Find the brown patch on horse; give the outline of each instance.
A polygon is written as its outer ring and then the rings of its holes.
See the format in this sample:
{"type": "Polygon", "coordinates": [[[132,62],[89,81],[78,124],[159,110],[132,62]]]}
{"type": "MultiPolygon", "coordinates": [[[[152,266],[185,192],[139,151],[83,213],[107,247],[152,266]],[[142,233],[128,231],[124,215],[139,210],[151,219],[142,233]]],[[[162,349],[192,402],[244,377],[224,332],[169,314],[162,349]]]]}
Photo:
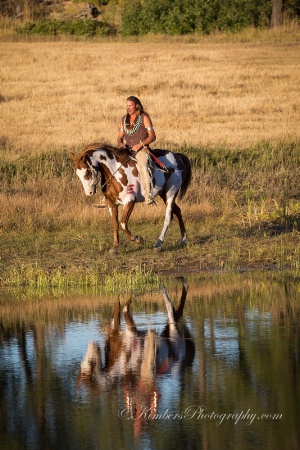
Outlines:
{"type": "Polygon", "coordinates": [[[92,178],[92,172],[88,167],[86,170],[86,174],[84,175],[84,179],[88,180],[92,178]]]}
{"type": "MultiPolygon", "coordinates": [[[[111,199],[114,204],[116,202],[115,201],[118,197],[119,194],[124,188],[120,182],[116,180],[114,176],[111,176],[111,174],[109,170],[106,166],[107,165],[102,165],[100,171],[102,173],[103,179],[108,180],[108,184],[107,182],[104,187],[103,185],[102,191],[106,198],[107,198],[111,199]]],[[[125,175],[127,181],[127,177],[124,173],[124,177],[122,174],[122,183],[125,175]]],[[[118,171],[121,172],[122,168],[118,171]]]]}
{"type": "Polygon", "coordinates": [[[138,170],[136,161],[135,161],[131,159],[130,161],[129,159],[128,166],[132,168],[132,175],[137,178],[138,178],[138,170]]]}
{"type": "Polygon", "coordinates": [[[124,188],[124,186],[122,186],[122,184],[115,179],[113,179],[111,185],[114,190],[115,196],[115,197],[119,196],[117,195],[122,192],[124,188]]]}
{"type": "MultiPolygon", "coordinates": [[[[119,171],[118,171],[121,176],[120,183],[123,185],[122,190],[123,188],[123,187],[128,185],[128,179],[123,168],[120,168],[119,171]]],[[[119,192],[121,192],[120,190],[119,192]]]]}
{"type": "Polygon", "coordinates": [[[133,155],[127,150],[125,149],[116,149],[118,150],[117,153],[114,153],[115,156],[117,161],[121,163],[124,167],[127,167],[131,165],[135,165],[136,163],[132,158],[133,155]]]}

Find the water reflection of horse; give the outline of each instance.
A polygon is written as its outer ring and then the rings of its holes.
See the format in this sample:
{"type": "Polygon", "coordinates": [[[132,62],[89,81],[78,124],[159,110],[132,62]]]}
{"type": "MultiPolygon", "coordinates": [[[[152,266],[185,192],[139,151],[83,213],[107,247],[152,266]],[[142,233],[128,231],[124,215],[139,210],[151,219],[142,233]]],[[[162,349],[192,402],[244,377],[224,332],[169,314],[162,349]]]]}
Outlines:
{"type": "MultiPolygon", "coordinates": [[[[134,235],[128,228],[128,222],[136,202],[144,202],[144,195],[137,165],[136,160],[127,149],[118,149],[108,145],[96,143],[88,146],[78,155],[70,153],[75,165],[77,174],[81,181],[86,195],[90,196],[96,194],[97,184],[101,188],[111,215],[114,233],[114,241],[109,253],[116,253],[119,242],[119,233],[118,206],[123,205],[123,211],[121,219],[121,227],[131,241],[142,243],[143,239],[139,236],[134,235]]],[[[180,208],[176,202],[177,195],[180,200],[184,195],[191,181],[191,165],[189,160],[184,154],[171,152],[166,150],[152,150],[156,158],[164,166],[164,170],[153,161],[153,195],[161,197],[166,206],[165,218],[163,228],[155,246],[156,251],[161,250],[168,228],[174,215],[178,220],[181,234],[180,247],[186,246],[186,231],[180,208]]]]}
{"type": "Polygon", "coordinates": [[[133,419],[135,434],[139,435],[146,420],[153,418],[157,412],[158,404],[161,394],[157,386],[157,379],[167,374],[174,376],[181,373],[184,369],[192,364],[195,353],[195,346],[187,326],[181,321],[188,291],[186,281],[182,278],[182,290],[179,306],[175,309],[168,296],[166,289],[161,289],[167,310],[168,320],[163,332],[159,335],[151,329],[138,330],[130,311],[130,302],[123,307],[123,313],[125,321],[125,331],[121,326],[121,310],[119,301],[115,306],[113,320],[106,339],[105,348],[104,362],[101,361],[101,349],[96,342],[89,343],[85,357],[81,364],[80,381],[92,391],[104,392],[122,386],[126,405],[121,413],[123,417],[133,419]]]}

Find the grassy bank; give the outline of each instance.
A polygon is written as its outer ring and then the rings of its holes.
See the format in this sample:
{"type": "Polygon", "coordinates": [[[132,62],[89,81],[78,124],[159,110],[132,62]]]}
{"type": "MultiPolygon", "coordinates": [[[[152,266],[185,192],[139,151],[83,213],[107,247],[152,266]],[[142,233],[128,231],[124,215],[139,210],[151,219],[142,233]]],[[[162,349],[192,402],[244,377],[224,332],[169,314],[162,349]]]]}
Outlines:
{"type": "Polygon", "coordinates": [[[0,166],[1,180],[1,255],[0,266],[2,286],[17,285],[32,285],[44,287],[63,286],[103,286],[110,291],[121,285],[128,290],[141,282],[156,287],[160,284],[158,275],[216,269],[229,270],[252,267],[300,268],[300,246],[299,241],[300,219],[300,190],[298,181],[300,173],[300,154],[299,141],[272,144],[262,143],[249,149],[207,148],[179,148],[191,158],[193,169],[193,182],[181,205],[188,232],[188,245],[186,249],[178,250],[179,234],[178,224],[174,221],[168,233],[163,254],[155,254],[153,247],[163,225],[164,206],[161,200],[156,207],[136,206],[130,224],[133,232],[144,237],[145,243],[141,246],[131,243],[122,234],[119,256],[109,256],[108,251],[112,243],[112,232],[108,211],[96,209],[91,205],[100,197],[86,198],[67,153],[62,150],[21,158],[13,162],[3,159],[0,166]]]}

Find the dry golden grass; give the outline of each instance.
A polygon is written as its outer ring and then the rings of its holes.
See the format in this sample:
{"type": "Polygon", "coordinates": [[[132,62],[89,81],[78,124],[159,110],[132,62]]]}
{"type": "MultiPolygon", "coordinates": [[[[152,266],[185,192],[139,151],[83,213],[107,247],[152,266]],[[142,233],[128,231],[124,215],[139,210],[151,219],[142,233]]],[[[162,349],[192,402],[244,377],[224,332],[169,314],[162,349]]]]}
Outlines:
{"type": "Polygon", "coordinates": [[[0,134],[6,141],[6,155],[12,158],[22,150],[33,153],[52,148],[80,146],[92,141],[104,141],[115,144],[119,119],[125,110],[125,103],[127,95],[138,95],[152,117],[157,135],[157,146],[165,147],[168,142],[180,145],[184,143],[190,146],[227,144],[233,147],[238,146],[245,147],[263,140],[276,140],[299,136],[300,51],[297,44],[298,36],[296,30],[289,42],[288,37],[277,39],[275,33],[270,40],[250,42],[224,42],[200,40],[194,43],[168,40],[164,42],[68,42],[2,43],[0,50],[1,65],[0,110],[1,117],[0,134]]]}

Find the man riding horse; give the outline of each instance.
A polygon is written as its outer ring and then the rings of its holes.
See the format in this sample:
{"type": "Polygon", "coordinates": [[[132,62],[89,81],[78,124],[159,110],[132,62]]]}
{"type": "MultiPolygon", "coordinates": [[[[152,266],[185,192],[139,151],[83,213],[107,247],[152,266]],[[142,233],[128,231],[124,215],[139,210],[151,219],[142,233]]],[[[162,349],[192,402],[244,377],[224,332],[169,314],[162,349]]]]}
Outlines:
{"type": "Polygon", "coordinates": [[[154,198],[151,189],[151,179],[148,170],[148,156],[147,152],[149,144],[155,141],[156,137],[150,117],[145,111],[139,99],[134,96],[128,97],[126,102],[127,114],[123,116],[120,123],[117,142],[122,149],[127,145],[131,148],[137,161],[141,177],[144,192],[145,204],[149,205],[154,203],[154,198]],[[126,145],[125,145],[124,140],[125,138],[126,145]]]}
{"type": "Polygon", "coordinates": [[[97,188],[102,191],[106,204],[98,203],[95,207],[107,207],[112,218],[114,241],[109,251],[112,254],[116,253],[119,245],[119,228],[118,209],[119,205],[124,206],[120,223],[122,229],[130,240],[139,243],[143,243],[142,237],[133,234],[128,228],[129,219],[136,203],[143,202],[149,205],[155,203],[154,199],[157,195],[162,199],[166,207],[165,218],[162,231],[155,245],[156,251],[161,251],[168,228],[174,216],[178,219],[181,234],[180,247],[186,246],[186,231],[180,208],[176,202],[177,198],[182,200],[191,182],[191,163],[186,155],[166,150],[157,149],[150,151],[149,144],[155,141],[156,137],[151,120],[137,97],[131,96],[126,99],[127,114],[123,116],[119,125],[118,141],[119,149],[107,144],[97,143],[89,144],[78,156],[71,152],[71,156],[75,165],[77,174],[82,182],[86,195],[93,195],[97,192],[97,188]],[[150,165],[153,175],[148,170],[148,160],[151,155],[150,165]]]}

